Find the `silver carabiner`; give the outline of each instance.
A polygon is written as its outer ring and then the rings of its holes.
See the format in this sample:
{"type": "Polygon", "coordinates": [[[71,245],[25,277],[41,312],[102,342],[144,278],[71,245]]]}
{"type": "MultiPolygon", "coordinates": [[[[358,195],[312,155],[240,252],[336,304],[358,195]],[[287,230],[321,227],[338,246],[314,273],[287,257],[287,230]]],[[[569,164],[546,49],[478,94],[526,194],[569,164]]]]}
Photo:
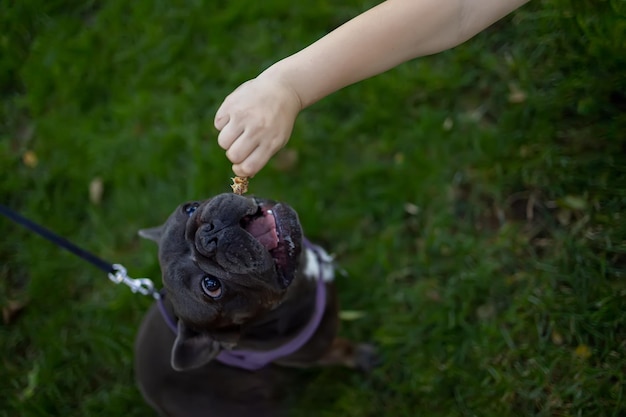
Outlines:
{"type": "Polygon", "coordinates": [[[148,278],[141,278],[135,279],[128,276],[126,268],[120,264],[113,264],[114,271],[108,274],[109,279],[116,284],[122,283],[130,288],[133,293],[139,293],[145,295],[149,295],[158,300],[160,296],[159,292],[155,290],[153,281],[148,278]]]}

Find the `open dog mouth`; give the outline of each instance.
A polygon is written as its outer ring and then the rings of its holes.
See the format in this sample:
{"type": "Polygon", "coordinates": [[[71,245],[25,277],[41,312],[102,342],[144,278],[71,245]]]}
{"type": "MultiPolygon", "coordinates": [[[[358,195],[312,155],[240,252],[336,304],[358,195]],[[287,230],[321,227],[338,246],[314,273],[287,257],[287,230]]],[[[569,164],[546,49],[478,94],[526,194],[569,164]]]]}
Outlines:
{"type": "Polygon", "coordinates": [[[280,283],[283,287],[287,287],[294,277],[297,264],[297,260],[301,250],[301,244],[302,234],[296,214],[292,209],[287,206],[277,203],[255,200],[259,206],[256,214],[244,216],[240,223],[241,227],[256,239],[262,245],[266,248],[274,260],[280,283]]]}

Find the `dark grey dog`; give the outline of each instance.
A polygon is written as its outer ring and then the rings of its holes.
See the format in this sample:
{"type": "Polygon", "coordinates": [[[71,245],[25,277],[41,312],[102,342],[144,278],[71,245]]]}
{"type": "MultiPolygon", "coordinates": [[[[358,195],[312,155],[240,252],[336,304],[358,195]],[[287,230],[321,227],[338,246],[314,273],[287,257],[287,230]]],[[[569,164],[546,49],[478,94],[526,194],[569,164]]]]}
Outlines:
{"type": "Polygon", "coordinates": [[[205,201],[188,203],[178,207],[162,227],[140,231],[140,235],[158,242],[164,289],[161,300],[145,315],[135,345],[135,372],[141,390],[147,402],[163,416],[224,416],[233,417],[282,415],[280,406],[285,378],[284,367],[304,367],[320,365],[341,365],[368,370],[374,363],[373,349],[364,343],[358,345],[336,337],[338,325],[338,306],[333,283],[333,267],[328,253],[304,240],[297,213],[285,204],[230,194],[221,194],[205,201]]]}

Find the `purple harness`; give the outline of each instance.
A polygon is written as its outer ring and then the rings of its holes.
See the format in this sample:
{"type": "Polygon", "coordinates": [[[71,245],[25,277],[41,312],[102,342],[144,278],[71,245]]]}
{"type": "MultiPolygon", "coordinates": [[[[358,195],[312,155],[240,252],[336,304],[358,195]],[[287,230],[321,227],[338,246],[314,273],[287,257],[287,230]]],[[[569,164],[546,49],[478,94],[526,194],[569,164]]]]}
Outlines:
{"type": "MultiPolygon", "coordinates": [[[[320,254],[321,249],[317,246],[310,243],[307,239],[303,239],[304,246],[313,251],[320,262],[319,275],[317,278],[316,293],[316,300],[313,315],[307,324],[300,332],[297,336],[285,344],[274,349],[266,351],[240,350],[222,350],[215,359],[224,364],[243,369],[252,371],[257,370],[276,360],[289,355],[295,352],[303,346],[313,335],[320,323],[325,309],[327,296],[326,291],[326,286],[323,277],[323,269],[321,263],[325,261],[320,254]]],[[[172,331],[177,334],[177,325],[174,320],[168,313],[165,308],[163,302],[163,296],[156,301],[165,321],[172,331]]]]}

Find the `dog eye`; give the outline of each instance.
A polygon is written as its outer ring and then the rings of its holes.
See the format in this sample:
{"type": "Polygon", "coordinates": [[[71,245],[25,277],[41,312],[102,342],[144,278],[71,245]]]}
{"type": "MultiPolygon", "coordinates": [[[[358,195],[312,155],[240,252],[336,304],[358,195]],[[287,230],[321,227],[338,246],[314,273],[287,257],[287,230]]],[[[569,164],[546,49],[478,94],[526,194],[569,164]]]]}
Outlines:
{"type": "Polygon", "coordinates": [[[214,299],[219,298],[222,294],[222,289],[221,282],[217,279],[213,277],[209,276],[205,276],[201,281],[201,285],[204,292],[210,297],[214,299]]]}
{"type": "Polygon", "coordinates": [[[199,206],[199,203],[195,202],[193,203],[189,203],[184,205],[183,207],[183,211],[189,216],[191,216],[196,210],[199,206]]]}

